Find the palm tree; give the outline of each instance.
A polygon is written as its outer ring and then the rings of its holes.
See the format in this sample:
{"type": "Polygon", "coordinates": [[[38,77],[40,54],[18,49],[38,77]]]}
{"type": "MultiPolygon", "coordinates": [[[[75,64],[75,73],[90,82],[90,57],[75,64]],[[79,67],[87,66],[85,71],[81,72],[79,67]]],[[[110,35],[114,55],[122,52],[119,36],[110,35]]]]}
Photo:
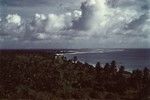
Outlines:
{"type": "Polygon", "coordinates": [[[95,67],[97,72],[100,72],[98,71],[102,70],[102,68],[100,62],[97,62],[95,67]]]}
{"type": "Polygon", "coordinates": [[[124,73],[125,69],[124,65],[123,67],[122,65],[119,69],[119,73],[122,74],[124,73]]]}
{"type": "Polygon", "coordinates": [[[117,70],[116,61],[112,61],[110,66],[111,72],[113,75],[116,74],[117,70]]]}
{"type": "Polygon", "coordinates": [[[143,78],[144,82],[147,82],[149,78],[150,72],[150,70],[146,67],[145,69],[144,67],[143,74],[143,78]]]}
{"type": "Polygon", "coordinates": [[[73,58],[73,62],[76,63],[78,59],[77,56],[74,56],[73,58]]]}
{"type": "Polygon", "coordinates": [[[107,72],[111,71],[110,70],[110,64],[108,63],[106,63],[104,67],[104,71],[107,72]]]}

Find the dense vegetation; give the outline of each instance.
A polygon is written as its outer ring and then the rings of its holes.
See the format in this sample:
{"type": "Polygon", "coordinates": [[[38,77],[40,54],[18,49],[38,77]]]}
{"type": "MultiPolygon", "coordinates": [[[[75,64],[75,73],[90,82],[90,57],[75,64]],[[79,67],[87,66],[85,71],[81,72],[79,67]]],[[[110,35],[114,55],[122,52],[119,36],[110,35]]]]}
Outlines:
{"type": "Polygon", "coordinates": [[[56,56],[55,53],[57,51],[50,53],[46,52],[34,51],[1,51],[0,54],[0,99],[4,98],[12,100],[22,99],[33,100],[60,100],[64,99],[64,100],[68,99],[85,100],[139,100],[150,100],[150,72],[148,68],[141,70],[135,70],[131,72],[127,72],[123,66],[120,66],[118,70],[115,60],[111,62],[113,63],[108,63],[103,67],[100,66],[102,65],[98,62],[95,67],[86,63],[82,63],[78,61],[77,57],[75,57],[71,60],[67,60],[64,56],[56,56]]]}

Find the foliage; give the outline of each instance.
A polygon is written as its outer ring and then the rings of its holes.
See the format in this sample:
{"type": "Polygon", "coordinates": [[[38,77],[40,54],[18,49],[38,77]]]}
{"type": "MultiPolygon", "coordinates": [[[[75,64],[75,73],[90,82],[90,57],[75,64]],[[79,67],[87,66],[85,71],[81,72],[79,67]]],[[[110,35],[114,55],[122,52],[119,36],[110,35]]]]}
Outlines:
{"type": "Polygon", "coordinates": [[[124,66],[121,66],[117,71],[117,66],[115,60],[110,64],[107,62],[103,69],[99,61],[95,67],[86,63],[82,63],[78,61],[77,57],[74,57],[73,60],[67,60],[64,56],[55,55],[55,52],[51,53],[47,52],[23,51],[1,51],[0,58],[0,98],[13,99],[22,99],[47,100],[70,99],[78,99],[76,100],[83,99],[114,100],[150,100],[150,76],[148,67],[143,70],[138,70],[140,69],[135,70],[131,73],[126,71],[124,66]]]}

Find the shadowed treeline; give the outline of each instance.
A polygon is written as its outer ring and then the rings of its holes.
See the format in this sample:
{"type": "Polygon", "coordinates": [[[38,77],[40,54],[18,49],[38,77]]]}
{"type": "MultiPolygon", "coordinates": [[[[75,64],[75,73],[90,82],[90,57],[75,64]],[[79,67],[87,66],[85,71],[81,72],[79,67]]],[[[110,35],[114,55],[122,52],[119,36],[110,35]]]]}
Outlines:
{"type": "Polygon", "coordinates": [[[0,99],[21,100],[19,99],[36,100],[60,100],[64,99],[64,100],[68,99],[85,100],[96,100],[94,99],[101,100],[150,100],[150,72],[148,68],[145,68],[142,70],[137,69],[130,72],[125,71],[125,67],[123,66],[117,67],[116,61],[112,61],[109,65],[107,62],[103,68],[99,62],[94,66],[87,64],[89,63],[83,63],[79,62],[77,57],[75,57],[71,60],[67,60],[64,56],[56,55],[54,54],[60,52],[54,50],[51,52],[34,51],[26,50],[22,51],[22,50],[17,51],[13,50],[2,50],[0,53],[0,99]]]}

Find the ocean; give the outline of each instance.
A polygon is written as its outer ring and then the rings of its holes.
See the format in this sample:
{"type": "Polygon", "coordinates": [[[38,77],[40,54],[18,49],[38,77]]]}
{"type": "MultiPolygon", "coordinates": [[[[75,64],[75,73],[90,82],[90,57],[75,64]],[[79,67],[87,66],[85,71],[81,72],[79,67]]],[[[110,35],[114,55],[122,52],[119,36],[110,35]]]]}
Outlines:
{"type": "Polygon", "coordinates": [[[86,49],[80,50],[80,49],[78,50],[74,50],[69,53],[64,54],[65,57],[67,57],[67,59],[71,59],[75,56],[77,56],[79,61],[84,62],[82,63],[86,62],[90,64],[94,65],[98,62],[99,62],[103,65],[108,62],[109,63],[113,60],[115,60],[116,61],[118,66],[125,66],[126,70],[140,69],[144,69],[142,68],[146,67],[150,68],[150,49],[86,49]]]}

